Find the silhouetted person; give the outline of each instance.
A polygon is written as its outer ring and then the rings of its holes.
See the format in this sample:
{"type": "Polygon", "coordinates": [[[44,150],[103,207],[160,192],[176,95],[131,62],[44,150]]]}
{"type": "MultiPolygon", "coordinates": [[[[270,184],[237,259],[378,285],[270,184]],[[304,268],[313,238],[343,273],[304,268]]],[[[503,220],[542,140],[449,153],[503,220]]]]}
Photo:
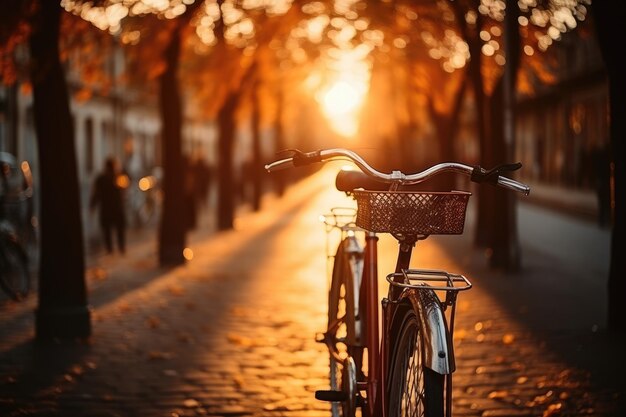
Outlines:
{"type": "Polygon", "coordinates": [[[592,158],[594,166],[598,207],[598,224],[603,227],[611,225],[612,221],[611,204],[611,156],[608,144],[606,143],[596,146],[592,151],[592,158]]]}
{"type": "Polygon", "coordinates": [[[5,208],[6,201],[9,200],[8,196],[10,191],[9,182],[10,168],[9,164],[3,161],[0,161],[0,220],[4,219],[6,215],[5,208]]]}
{"type": "Polygon", "coordinates": [[[197,181],[191,160],[188,156],[183,156],[183,194],[185,229],[188,231],[195,229],[197,225],[197,197],[196,193],[197,189],[197,181]]]}
{"type": "Polygon", "coordinates": [[[204,208],[207,205],[211,182],[211,174],[212,176],[211,168],[202,154],[198,152],[192,162],[192,170],[194,178],[195,192],[195,197],[200,208],[204,208]]]}
{"type": "Polygon", "coordinates": [[[90,201],[90,206],[92,210],[98,208],[99,212],[99,220],[102,232],[104,242],[107,253],[113,253],[113,234],[115,231],[118,249],[121,253],[125,253],[125,245],[126,223],[123,196],[123,189],[119,179],[119,167],[116,159],[112,157],[108,157],[105,163],[105,170],[96,178],[93,189],[90,201]]]}

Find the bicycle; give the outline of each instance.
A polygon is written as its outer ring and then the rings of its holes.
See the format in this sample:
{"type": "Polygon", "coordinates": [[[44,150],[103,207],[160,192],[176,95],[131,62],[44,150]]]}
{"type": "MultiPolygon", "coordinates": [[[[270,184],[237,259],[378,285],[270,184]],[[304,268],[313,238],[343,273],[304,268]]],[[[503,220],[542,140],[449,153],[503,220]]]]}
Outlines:
{"type": "Polygon", "coordinates": [[[12,300],[19,301],[25,298],[30,291],[31,281],[29,266],[29,253],[27,249],[34,249],[36,242],[35,232],[33,222],[32,189],[32,175],[29,164],[24,161],[19,165],[14,156],[5,152],[0,152],[0,286],[3,290],[12,300]]]}
{"type": "Polygon", "coordinates": [[[337,189],[356,199],[357,209],[353,217],[342,220],[331,210],[329,227],[341,230],[340,242],[335,253],[329,293],[328,328],[316,339],[328,347],[330,359],[330,390],[319,390],[314,394],[318,400],[331,402],[332,416],[353,417],[359,407],[364,417],[422,416],[431,417],[452,416],[452,375],[455,369],[453,338],[457,294],[473,286],[465,276],[441,270],[409,268],[411,256],[417,242],[435,234],[461,234],[464,228],[466,207],[471,193],[462,191],[430,192],[407,190],[406,187],[423,182],[442,172],[451,171],[469,176],[473,182],[497,185],[528,195],[531,190],[528,186],[502,175],[519,169],[522,164],[503,164],[490,170],[454,162],[440,163],[420,172],[408,175],[398,171],[383,173],[376,170],[355,152],[345,149],[325,149],[307,153],[290,149],[290,156],[265,165],[268,172],[338,159],[349,159],[362,171],[340,171],[336,179],[337,189]],[[388,293],[379,305],[377,259],[378,233],[389,233],[400,243],[395,271],[387,275],[388,293]],[[364,245],[355,236],[363,231],[364,245]]]}
{"type": "Polygon", "coordinates": [[[19,301],[25,298],[28,294],[30,290],[30,276],[28,258],[27,253],[17,236],[15,229],[11,223],[5,220],[0,220],[0,286],[9,297],[15,301],[19,301]]]}
{"type": "Polygon", "coordinates": [[[132,184],[129,196],[130,202],[129,202],[131,217],[137,227],[145,227],[151,225],[156,218],[160,203],[160,186],[157,177],[153,175],[147,175],[142,177],[136,182],[132,184]]]}

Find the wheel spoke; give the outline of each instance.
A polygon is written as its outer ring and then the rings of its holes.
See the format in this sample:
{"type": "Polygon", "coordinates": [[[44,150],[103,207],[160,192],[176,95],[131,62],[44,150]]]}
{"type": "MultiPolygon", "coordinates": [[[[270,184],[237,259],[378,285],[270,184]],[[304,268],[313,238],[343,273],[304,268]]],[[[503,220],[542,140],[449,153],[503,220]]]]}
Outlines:
{"type": "Polygon", "coordinates": [[[423,387],[422,368],[417,328],[412,328],[414,330],[410,336],[407,346],[406,355],[406,360],[404,369],[406,369],[403,394],[404,402],[403,400],[404,407],[402,411],[402,416],[424,416],[423,387]]]}
{"type": "Polygon", "coordinates": [[[395,340],[394,362],[391,366],[391,375],[389,391],[389,413],[390,417],[443,417],[443,379],[425,367],[423,362],[424,352],[418,319],[413,311],[409,310],[405,314],[402,324],[395,340]]]}

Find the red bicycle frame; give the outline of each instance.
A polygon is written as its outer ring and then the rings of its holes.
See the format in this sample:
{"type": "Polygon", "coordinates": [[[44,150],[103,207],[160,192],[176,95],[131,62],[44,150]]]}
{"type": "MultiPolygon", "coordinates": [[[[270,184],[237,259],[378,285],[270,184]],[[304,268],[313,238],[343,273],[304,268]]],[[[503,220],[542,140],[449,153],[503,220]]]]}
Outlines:
{"type": "MultiPolygon", "coordinates": [[[[389,342],[388,338],[389,324],[394,312],[394,305],[386,298],[382,300],[382,329],[383,339],[380,341],[378,281],[378,236],[371,232],[366,232],[365,241],[362,289],[365,293],[360,298],[366,302],[365,308],[367,325],[366,347],[368,354],[368,373],[366,381],[356,383],[359,391],[365,391],[367,395],[364,399],[362,410],[366,412],[365,416],[372,417],[386,417],[388,408],[387,399],[387,392],[383,388],[388,375],[389,349],[389,342]]],[[[404,269],[408,269],[414,243],[401,242],[395,270],[398,272],[404,269]]],[[[394,299],[399,295],[396,288],[390,288],[390,296],[394,299]]]]}
{"type": "Polygon", "coordinates": [[[379,415],[384,416],[386,413],[385,408],[379,400],[384,398],[384,390],[382,389],[385,373],[382,366],[381,359],[384,353],[379,340],[378,280],[377,249],[378,237],[373,233],[367,232],[365,240],[365,249],[363,275],[362,287],[366,293],[364,297],[360,297],[366,301],[366,313],[367,331],[366,346],[368,354],[368,372],[367,381],[357,384],[358,390],[364,390],[367,394],[364,405],[361,409],[369,411],[369,416],[379,415]]]}

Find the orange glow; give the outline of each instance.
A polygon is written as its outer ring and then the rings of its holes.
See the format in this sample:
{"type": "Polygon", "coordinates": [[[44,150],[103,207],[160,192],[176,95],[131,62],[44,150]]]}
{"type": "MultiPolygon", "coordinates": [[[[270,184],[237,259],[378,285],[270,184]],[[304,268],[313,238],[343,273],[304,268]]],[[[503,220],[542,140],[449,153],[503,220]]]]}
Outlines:
{"type": "Polygon", "coordinates": [[[351,112],[356,109],[359,103],[358,91],[346,81],[338,81],[331,86],[324,94],[323,99],[323,105],[325,110],[330,114],[342,114],[351,112]]]}
{"type": "Polygon", "coordinates": [[[314,90],[316,99],[320,105],[333,130],[344,137],[354,137],[358,130],[360,111],[369,88],[370,74],[370,68],[366,60],[369,48],[355,48],[350,50],[346,49],[333,49],[327,59],[326,70],[313,73],[307,81],[308,87],[314,90]]]}
{"type": "Polygon", "coordinates": [[[191,261],[194,257],[194,255],[193,250],[187,247],[183,251],[183,256],[186,260],[191,261]]]}
{"type": "Polygon", "coordinates": [[[138,183],[138,186],[141,191],[145,191],[149,190],[154,187],[156,180],[154,176],[147,176],[141,178],[138,183]]]}
{"type": "Polygon", "coordinates": [[[129,176],[121,174],[123,175],[118,175],[116,179],[116,184],[119,188],[126,189],[130,184],[129,176]]]}
{"type": "Polygon", "coordinates": [[[335,81],[326,90],[321,93],[321,103],[324,113],[329,120],[333,129],[338,133],[346,137],[352,137],[357,133],[358,127],[358,113],[363,101],[365,91],[365,87],[344,79],[335,81]]]}

